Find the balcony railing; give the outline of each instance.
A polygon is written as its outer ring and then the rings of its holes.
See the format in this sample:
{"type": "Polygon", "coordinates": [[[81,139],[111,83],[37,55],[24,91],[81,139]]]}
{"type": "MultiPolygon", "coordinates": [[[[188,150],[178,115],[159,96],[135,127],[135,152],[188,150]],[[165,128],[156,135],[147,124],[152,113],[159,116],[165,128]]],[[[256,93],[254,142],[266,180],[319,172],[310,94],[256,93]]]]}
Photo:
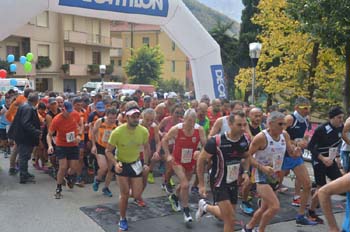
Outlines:
{"type": "Polygon", "coordinates": [[[121,39],[113,38],[105,36],[102,36],[98,34],[91,34],[82,32],[70,31],[66,30],[65,32],[64,30],[64,40],[71,43],[75,43],[89,45],[93,45],[106,47],[117,48],[121,48],[121,39]]]}

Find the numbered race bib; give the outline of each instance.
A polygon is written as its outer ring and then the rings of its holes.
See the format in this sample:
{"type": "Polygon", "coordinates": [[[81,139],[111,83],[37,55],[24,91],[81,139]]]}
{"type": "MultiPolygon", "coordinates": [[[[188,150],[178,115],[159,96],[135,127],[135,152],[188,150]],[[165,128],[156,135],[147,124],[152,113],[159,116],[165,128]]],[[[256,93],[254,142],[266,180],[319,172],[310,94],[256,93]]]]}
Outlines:
{"type": "Polygon", "coordinates": [[[227,172],[226,179],[226,183],[229,184],[237,180],[239,175],[239,170],[240,164],[238,163],[239,164],[235,164],[227,165],[227,172]]]}
{"type": "Polygon", "coordinates": [[[334,148],[329,148],[329,158],[332,160],[334,160],[338,154],[338,148],[336,147],[332,147],[334,148]]]}
{"type": "Polygon", "coordinates": [[[142,164],[140,160],[132,164],[131,165],[132,168],[136,174],[137,175],[141,174],[141,173],[143,170],[142,164]]]}
{"type": "Polygon", "coordinates": [[[112,131],[110,130],[105,130],[102,137],[102,142],[107,143],[109,139],[110,135],[112,131]]]}
{"type": "Polygon", "coordinates": [[[273,167],[274,171],[280,171],[282,167],[283,161],[283,156],[284,158],[283,154],[277,153],[275,154],[273,154],[273,167]]]}
{"type": "Polygon", "coordinates": [[[183,150],[182,148],[181,159],[181,163],[185,164],[187,163],[191,163],[192,159],[193,151],[193,149],[188,149],[184,148],[183,150]]]}
{"type": "Polygon", "coordinates": [[[75,132],[69,132],[67,133],[66,134],[66,140],[69,144],[70,143],[75,141],[75,132]]]}

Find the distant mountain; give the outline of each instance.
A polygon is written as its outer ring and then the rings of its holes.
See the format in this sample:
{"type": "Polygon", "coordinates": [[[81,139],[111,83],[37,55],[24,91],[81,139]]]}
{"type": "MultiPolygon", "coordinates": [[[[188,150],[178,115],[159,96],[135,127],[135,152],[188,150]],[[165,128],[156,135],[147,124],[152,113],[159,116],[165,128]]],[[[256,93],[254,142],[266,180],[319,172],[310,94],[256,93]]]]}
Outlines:
{"type": "MultiPolygon", "coordinates": [[[[217,25],[217,22],[220,21],[225,24],[228,23],[233,22],[232,28],[231,31],[234,35],[238,36],[240,28],[240,24],[234,20],[223,14],[201,3],[197,0],[183,0],[183,1],[193,14],[201,23],[208,31],[210,30],[217,25]]],[[[232,1],[230,0],[224,0],[227,1],[232,1]]]]}
{"type": "Polygon", "coordinates": [[[238,22],[241,22],[241,17],[242,11],[244,8],[244,4],[243,6],[242,0],[197,0],[200,2],[211,8],[212,8],[228,16],[238,22]]]}

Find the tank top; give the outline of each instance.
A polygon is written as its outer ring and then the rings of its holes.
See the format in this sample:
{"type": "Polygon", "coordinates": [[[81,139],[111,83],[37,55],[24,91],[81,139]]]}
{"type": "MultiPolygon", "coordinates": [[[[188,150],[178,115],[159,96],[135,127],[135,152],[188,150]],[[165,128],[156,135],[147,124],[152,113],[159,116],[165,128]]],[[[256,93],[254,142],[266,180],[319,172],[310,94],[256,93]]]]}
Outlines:
{"type": "Polygon", "coordinates": [[[229,132],[230,130],[229,124],[228,123],[229,117],[227,116],[223,117],[222,118],[222,125],[221,129],[220,134],[222,134],[226,132],[229,132]]]}
{"type": "Polygon", "coordinates": [[[174,148],[173,153],[175,163],[180,164],[185,167],[192,167],[194,166],[196,162],[194,159],[193,155],[197,148],[200,141],[199,130],[200,126],[197,124],[195,124],[193,134],[190,136],[186,136],[184,132],[183,126],[183,122],[176,125],[178,129],[178,134],[175,140],[174,148]]]}
{"type": "Polygon", "coordinates": [[[98,129],[98,134],[97,143],[101,146],[105,148],[106,148],[108,144],[108,140],[112,131],[117,127],[117,123],[111,124],[113,125],[108,125],[105,120],[105,118],[103,118],[102,117],[100,126],[98,129]]]}
{"type": "MultiPolygon", "coordinates": [[[[349,145],[343,140],[342,139],[341,151],[350,151],[350,145],[349,145]]],[[[348,132],[346,136],[349,138],[350,138],[350,132],[348,132]]]]}
{"type": "MultiPolygon", "coordinates": [[[[273,139],[266,129],[262,131],[265,135],[267,144],[264,150],[260,150],[255,153],[255,158],[259,164],[272,167],[277,172],[281,170],[284,157],[286,150],[286,143],[285,138],[283,134],[281,134],[279,140],[277,141],[273,139]]],[[[255,172],[255,177],[257,182],[259,182],[260,178],[259,177],[259,172],[255,172]]]]}

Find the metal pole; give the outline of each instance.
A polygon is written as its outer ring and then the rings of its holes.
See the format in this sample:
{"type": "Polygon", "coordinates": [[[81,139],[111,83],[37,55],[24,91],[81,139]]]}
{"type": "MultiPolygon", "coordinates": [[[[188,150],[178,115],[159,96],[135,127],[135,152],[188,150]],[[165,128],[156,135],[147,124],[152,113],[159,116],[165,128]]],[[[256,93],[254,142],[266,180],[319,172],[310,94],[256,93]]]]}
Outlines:
{"type": "Polygon", "coordinates": [[[101,89],[103,93],[104,91],[104,74],[101,74],[101,89]]]}
{"type": "Polygon", "coordinates": [[[255,70],[256,70],[255,66],[253,66],[253,70],[252,83],[252,99],[251,101],[254,106],[255,100],[254,100],[255,98],[255,77],[256,73],[255,70]]]}

